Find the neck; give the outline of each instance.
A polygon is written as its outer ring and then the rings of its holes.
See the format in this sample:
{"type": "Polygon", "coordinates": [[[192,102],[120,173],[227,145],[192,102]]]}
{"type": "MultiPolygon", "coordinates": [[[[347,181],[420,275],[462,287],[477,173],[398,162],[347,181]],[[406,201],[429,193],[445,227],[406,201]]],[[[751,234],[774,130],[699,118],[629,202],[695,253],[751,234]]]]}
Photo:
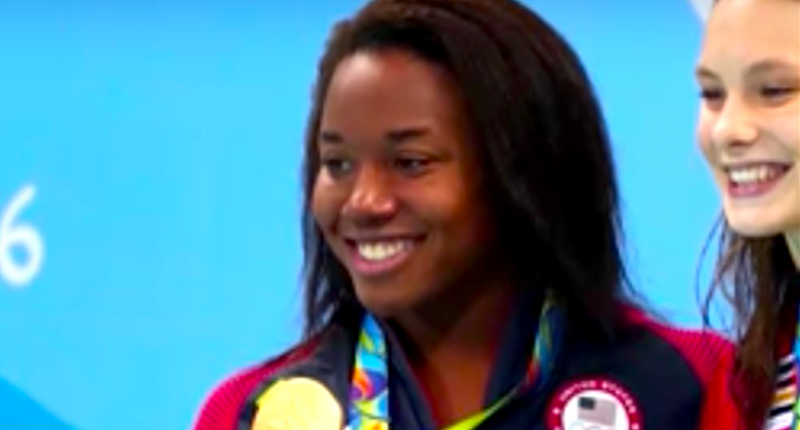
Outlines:
{"type": "Polygon", "coordinates": [[[793,231],[787,232],[784,235],[787,244],[796,269],[798,271],[800,271],[800,229],[798,229],[793,231]]]}
{"type": "Polygon", "coordinates": [[[503,281],[484,286],[474,293],[458,290],[453,296],[437,300],[426,309],[404,315],[395,319],[405,353],[423,389],[428,395],[434,414],[443,426],[465,417],[483,408],[485,391],[493,368],[494,361],[515,303],[521,295],[511,282],[503,281]]]}

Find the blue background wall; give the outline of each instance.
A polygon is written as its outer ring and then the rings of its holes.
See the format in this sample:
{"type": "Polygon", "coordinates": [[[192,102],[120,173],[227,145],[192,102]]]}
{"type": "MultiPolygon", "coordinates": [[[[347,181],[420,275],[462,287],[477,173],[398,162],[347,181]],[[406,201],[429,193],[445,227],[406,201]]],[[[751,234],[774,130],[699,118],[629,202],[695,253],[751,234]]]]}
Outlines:
{"type": "MultiPolygon", "coordinates": [[[[300,145],[315,65],[330,24],[362,3],[354,0],[302,2],[226,1],[34,1],[0,3],[0,428],[51,430],[124,430],[188,428],[209,388],[234,369],[276,352],[294,339],[299,329],[297,280],[300,255],[298,227],[300,145]],[[42,244],[31,265],[27,244],[42,244]]],[[[694,8],[685,0],[598,2],[594,0],[528,0],[530,4],[566,34],[586,61],[605,105],[618,156],[630,241],[629,255],[637,284],[663,313],[679,324],[697,325],[694,275],[701,247],[717,210],[717,199],[692,140],[696,95],[691,73],[702,27],[694,8]]]]}

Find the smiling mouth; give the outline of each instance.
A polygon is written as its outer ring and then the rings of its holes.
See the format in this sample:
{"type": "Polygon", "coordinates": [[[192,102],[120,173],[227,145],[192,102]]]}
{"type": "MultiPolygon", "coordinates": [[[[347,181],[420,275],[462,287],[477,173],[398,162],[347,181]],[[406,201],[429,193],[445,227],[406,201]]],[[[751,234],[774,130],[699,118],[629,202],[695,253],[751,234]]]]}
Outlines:
{"type": "Polygon", "coordinates": [[[772,189],[786,174],[791,169],[792,165],[773,163],[762,163],[743,166],[728,167],[724,169],[728,180],[730,194],[734,197],[755,197],[766,193],[772,189]]]}
{"type": "Polygon", "coordinates": [[[378,262],[396,257],[400,254],[408,251],[412,248],[414,244],[413,240],[406,239],[404,240],[399,240],[368,242],[355,242],[353,243],[359,256],[364,259],[371,262],[378,262]]]}
{"type": "Polygon", "coordinates": [[[362,276],[377,276],[387,274],[396,270],[408,260],[417,246],[420,239],[405,238],[397,239],[355,240],[346,240],[351,252],[352,269],[358,274],[362,276]]]}

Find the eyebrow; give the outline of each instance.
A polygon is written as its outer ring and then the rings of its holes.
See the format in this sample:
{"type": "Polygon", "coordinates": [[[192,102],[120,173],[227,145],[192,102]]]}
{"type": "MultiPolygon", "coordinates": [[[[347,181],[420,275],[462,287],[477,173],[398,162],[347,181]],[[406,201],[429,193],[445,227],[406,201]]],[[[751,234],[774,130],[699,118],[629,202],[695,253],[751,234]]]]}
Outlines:
{"type": "MultiPolygon", "coordinates": [[[[431,132],[430,128],[426,126],[413,126],[390,130],[385,133],[383,139],[387,142],[396,145],[401,145],[407,142],[418,140],[431,132]]],[[[339,132],[332,130],[321,130],[318,138],[320,143],[331,144],[340,144],[346,142],[344,136],[339,132]]]]}
{"type": "Polygon", "coordinates": [[[768,59],[756,63],[747,69],[747,76],[755,76],[778,70],[797,69],[800,67],[797,63],[772,59],[768,59]]]}
{"type": "MultiPolygon", "coordinates": [[[[800,68],[800,65],[794,62],[776,59],[763,59],[749,66],[745,72],[746,76],[750,77],[768,73],[776,70],[787,69],[796,69],[800,68]]],[[[713,78],[717,76],[711,69],[701,64],[696,67],[695,75],[700,78],[713,78]]]]}
{"type": "Polygon", "coordinates": [[[714,72],[712,71],[707,67],[703,65],[698,65],[695,70],[695,76],[699,78],[712,78],[716,76],[714,72]]]}
{"type": "Polygon", "coordinates": [[[326,143],[335,144],[342,143],[344,139],[341,134],[334,131],[324,130],[320,131],[318,139],[319,139],[320,143],[326,143]]]}
{"type": "Polygon", "coordinates": [[[411,141],[420,139],[430,132],[430,128],[423,126],[416,127],[410,127],[388,131],[385,135],[385,140],[394,144],[400,144],[411,141]]]}

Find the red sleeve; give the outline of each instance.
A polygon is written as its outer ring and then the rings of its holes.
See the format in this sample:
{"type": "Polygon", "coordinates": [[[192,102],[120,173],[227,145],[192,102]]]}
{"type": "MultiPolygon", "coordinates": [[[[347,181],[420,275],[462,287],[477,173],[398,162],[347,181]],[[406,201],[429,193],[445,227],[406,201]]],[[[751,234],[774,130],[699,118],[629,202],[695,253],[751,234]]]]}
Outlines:
{"type": "Polygon", "coordinates": [[[215,388],[207,398],[200,410],[194,425],[193,430],[235,430],[237,426],[239,415],[252,391],[263,381],[272,374],[290,364],[307,356],[312,350],[316,343],[308,342],[272,360],[239,372],[230,377],[215,388]]]}
{"type": "Polygon", "coordinates": [[[715,371],[706,386],[706,390],[700,425],[697,430],[744,430],[745,426],[743,418],[732,395],[733,384],[732,379],[734,358],[733,347],[727,349],[722,355],[715,371]]]}
{"type": "Polygon", "coordinates": [[[733,368],[735,349],[732,343],[716,333],[705,330],[685,330],[675,328],[653,321],[637,310],[629,310],[628,314],[632,322],[644,325],[674,346],[686,360],[693,370],[703,388],[704,395],[700,423],[696,430],[744,430],[745,426],[741,413],[733,396],[733,368]]]}

